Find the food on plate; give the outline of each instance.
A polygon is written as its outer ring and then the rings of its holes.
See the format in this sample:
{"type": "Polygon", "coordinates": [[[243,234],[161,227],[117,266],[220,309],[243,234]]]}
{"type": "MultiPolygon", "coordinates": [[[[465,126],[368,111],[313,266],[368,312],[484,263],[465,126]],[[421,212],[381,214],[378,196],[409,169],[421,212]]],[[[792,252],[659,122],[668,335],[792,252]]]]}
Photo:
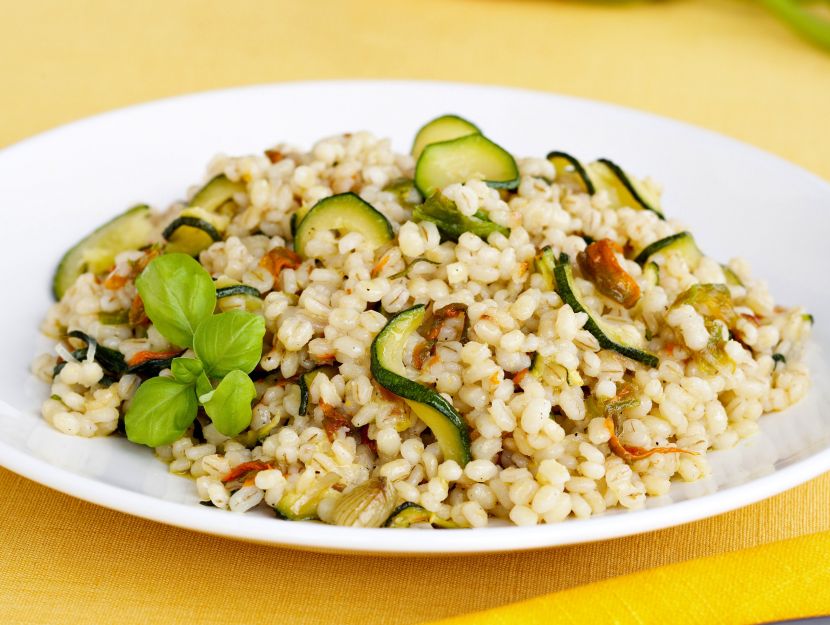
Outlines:
{"type": "Polygon", "coordinates": [[[45,419],[63,433],[89,437],[116,434],[151,448],[173,473],[191,476],[202,504],[237,512],[269,508],[279,518],[364,527],[470,528],[505,522],[524,526],[588,517],[614,507],[635,509],[668,492],[672,480],[693,481],[708,475],[707,452],[731,447],[756,432],[761,414],[783,410],[806,395],[810,378],[801,354],[814,319],[802,309],[779,306],[743,259],[714,259],[662,202],[659,187],[606,158],[586,163],[559,148],[542,157],[517,158],[470,121],[446,114],[422,126],[408,155],[394,152],[388,141],[363,132],[325,138],[307,152],[281,143],[259,155],[214,157],[203,184],[162,211],[140,204],[119,215],[72,247],[58,263],[53,282],[55,299],[42,330],[56,341],[55,352],[38,357],[32,368],[52,388],[41,409],[45,419]]]}

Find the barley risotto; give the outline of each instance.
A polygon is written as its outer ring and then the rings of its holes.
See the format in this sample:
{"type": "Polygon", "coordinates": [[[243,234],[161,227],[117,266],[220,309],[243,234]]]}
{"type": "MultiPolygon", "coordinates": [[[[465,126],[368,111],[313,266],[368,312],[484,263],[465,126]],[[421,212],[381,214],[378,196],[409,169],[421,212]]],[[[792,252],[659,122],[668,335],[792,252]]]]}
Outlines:
{"type": "Polygon", "coordinates": [[[161,213],[136,205],[92,233],[65,254],[54,274],[54,303],[42,327],[57,342],[54,353],[38,356],[32,368],[51,388],[42,416],[62,433],[90,437],[118,433],[153,450],[172,472],[192,477],[201,503],[237,512],[270,507],[279,518],[366,527],[483,527],[497,522],[530,525],[587,517],[615,507],[635,509],[668,492],[672,480],[694,481],[708,475],[707,450],[728,448],[757,432],[759,416],[796,404],[808,391],[810,375],[800,356],[814,319],[804,310],[779,306],[743,259],[714,259],[661,205],[659,187],[604,158],[586,164],[566,152],[516,159],[466,119],[447,114],[429,122],[417,133],[410,154],[395,154],[388,141],[363,132],[322,139],[308,153],[284,144],[244,157],[215,156],[204,184],[161,213]]]}

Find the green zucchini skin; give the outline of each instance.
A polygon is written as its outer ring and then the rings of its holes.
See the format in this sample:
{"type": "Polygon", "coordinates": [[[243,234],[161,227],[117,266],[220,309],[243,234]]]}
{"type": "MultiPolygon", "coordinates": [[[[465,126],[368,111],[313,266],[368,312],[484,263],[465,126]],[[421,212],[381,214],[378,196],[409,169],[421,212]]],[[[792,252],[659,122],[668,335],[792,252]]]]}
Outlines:
{"type": "Polygon", "coordinates": [[[656,199],[649,198],[638,182],[627,174],[621,167],[609,159],[601,158],[588,166],[589,174],[594,176],[594,185],[598,188],[605,186],[615,186],[613,181],[620,185],[617,189],[622,188],[631,198],[634,204],[633,208],[640,208],[654,212],[661,219],[665,219],[663,212],[656,199]]]}
{"type": "Polygon", "coordinates": [[[235,193],[246,191],[246,186],[244,182],[240,181],[234,182],[227,178],[224,174],[220,174],[208,181],[193,197],[189,202],[189,206],[194,207],[199,207],[209,212],[213,212],[230,199],[232,199],[235,193]]]}
{"type": "Polygon", "coordinates": [[[568,153],[561,151],[552,151],[547,154],[546,158],[554,165],[558,176],[566,172],[567,167],[573,167],[573,173],[577,175],[581,182],[585,191],[590,195],[594,195],[596,191],[594,184],[585,168],[580,161],[568,153]]]}
{"type": "Polygon", "coordinates": [[[445,114],[430,121],[420,128],[415,137],[411,151],[412,156],[417,159],[427,145],[438,142],[446,141],[473,134],[481,134],[480,129],[473,123],[459,116],[452,114],[445,114]]]}
{"type": "Polygon", "coordinates": [[[429,197],[434,191],[442,189],[450,184],[465,182],[476,175],[483,175],[485,183],[494,188],[514,189],[518,186],[520,179],[519,170],[514,158],[504,149],[480,134],[473,134],[450,140],[427,145],[418,159],[415,172],[415,185],[424,197],[429,197]]]}
{"type": "Polygon", "coordinates": [[[295,251],[304,256],[307,243],[318,230],[339,230],[351,232],[357,231],[363,234],[365,243],[373,249],[391,241],[394,235],[391,224],[384,215],[357,195],[351,192],[326,197],[314,205],[297,224],[294,242],[295,251]]]}
{"type": "Polygon", "coordinates": [[[659,365],[658,357],[650,353],[612,339],[595,318],[594,313],[579,300],[579,293],[574,282],[572,265],[563,257],[554,269],[554,273],[557,291],[565,303],[569,304],[575,312],[584,312],[589,317],[584,326],[598,341],[602,348],[615,351],[631,359],[653,368],[659,365]]]}
{"type": "Polygon", "coordinates": [[[463,468],[471,459],[470,441],[468,427],[461,416],[445,398],[436,392],[395,372],[392,368],[403,370],[400,354],[407,338],[423,321],[425,310],[424,305],[416,305],[395,315],[378,334],[372,342],[370,355],[371,359],[370,369],[373,376],[378,383],[391,392],[405,399],[416,414],[420,418],[430,427],[442,450],[445,458],[455,460],[463,468]]]}
{"type": "Polygon", "coordinates": [[[52,292],[55,299],[59,301],[79,276],[88,271],[99,273],[106,271],[114,262],[115,256],[123,251],[139,249],[149,244],[152,233],[152,225],[150,219],[150,208],[146,205],[136,205],[97,228],[65,253],[57,265],[52,281],[52,292]]]}
{"type": "Polygon", "coordinates": [[[180,216],[173,220],[163,231],[162,236],[169,241],[173,238],[178,229],[182,227],[188,227],[195,228],[202,231],[210,237],[214,242],[222,240],[222,237],[213,225],[204,220],[191,216],[180,216]]]}
{"type": "Polygon", "coordinates": [[[648,262],[651,257],[664,249],[684,240],[692,236],[686,230],[669,236],[654,242],[644,248],[634,259],[638,264],[643,265],[648,262]]]}
{"type": "Polygon", "coordinates": [[[242,284],[238,284],[225,287],[217,288],[216,293],[217,300],[227,297],[239,295],[247,296],[252,298],[261,299],[261,295],[258,289],[248,285],[242,284]]]}

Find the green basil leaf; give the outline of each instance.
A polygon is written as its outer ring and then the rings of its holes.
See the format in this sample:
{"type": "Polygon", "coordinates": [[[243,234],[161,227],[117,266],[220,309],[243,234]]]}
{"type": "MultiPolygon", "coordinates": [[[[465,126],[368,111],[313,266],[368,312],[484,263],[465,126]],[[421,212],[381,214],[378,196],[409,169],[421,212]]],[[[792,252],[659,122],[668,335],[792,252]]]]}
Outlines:
{"type": "Polygon", "coordinates": [[[174,345],[192,347],[194,333],[199,324],[212,315],[216,304],[216,289],[210,274],[195,260],[186,254],[174,253],[160,256],[151,261],[135,281],[147,315],[161,334],[174,345]]]}
{"type": "Polygon", "coordinates": [[[202,371],[196,381],[196,392],[200,402],[208,401],[209,397],[201,399],[214,391],[214,389],[207,375],[202,371]]]}
{"type": "Polygon", "coordinates": [[[152,447],[169,444],[181,437],[196,417],[198,406],[192,385],[183,384],[169,377],[156,377],[146,381],[138,388],[124,417],[126,433],[130,441],[152,447]]]}
{"type": "Polygon", "coordinates": [[[177,381],[183,384],[195,384],[201,375],[203,375],[203,364],[197,359],[191,358],[179,357],[173,359],[171,365],[171,370],[174,377],[177,381]]]}
{"type": "Polygon", "coordinates": [[[252,416],[251,403],[257,394],[254,384],[246,374],[239,370],[232,370],[221,381],[210,398],[204,405],[205,410],[218,431],[224,435],[232,437],[237,435],[250,425],[252,416]]]}
{"type": "Polygon", "coordinates": [[[265,323],[261,316],[242,311],[234,310],[209,317],[197,327],[193,342],[193,348],[199,358],[203,363],[208,376],[219,379],[234,370],[239,370],[246,374],[253,370],[259,362],[262,354],[262,343],[265,332],[265,323]]]}

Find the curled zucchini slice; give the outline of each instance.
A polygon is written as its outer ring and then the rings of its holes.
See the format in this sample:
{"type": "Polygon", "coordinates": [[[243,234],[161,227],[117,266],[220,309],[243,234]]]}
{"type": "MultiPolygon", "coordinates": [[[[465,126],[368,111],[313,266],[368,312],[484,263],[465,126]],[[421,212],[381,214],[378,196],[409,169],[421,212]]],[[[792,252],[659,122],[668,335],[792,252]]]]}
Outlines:
{"type": "Polygon", "coordinates": [[[634,261],[641,265],[645,265],[654,256],[659,253],[663,253],[671,251],[682,254],[689,267],[693,270],[698,266],[703,255],[697,246],[691,233],[685,231],[674,234],[659,240],[649,245],[636,255],[634,261]]]}
{"type": "Polygon", "coordinates": [[[412,410],[430,429],[437,440],[446,460],[455,460],[463,468],[471,458],[470,442],[468,428],[463,419],[448,401],[437,392],[407,378],[402,356],[407,340],[423,322],[426,308],[422,305],[417,305],[393,316],[375,338],[371,346],[371,373],[378,383],[391,392],[403,398],[412,410]]]}
{"type": "Polygon", "coordinates": [[[574,279],[572,266],[566,257],[562,257],[553,269],[556,290],[565,303],[569,304],[575,312],[584,312],[588,317],[585,327],[598,341],[602,348],[613,350],[627,357],[651,367],[657,367],[659,360],[655,355],[645,350],[645,339],[635,330],[629,327],[610,323],[604,320],[581,300],[581,296],[574,279]]]}
{"type": "Polygon", "coordinates": [[[473,134],[480,134],[480,129],[471,122],[453,114],[446,114],[432,120],[420,128],[415,137],[411,151],[412,156],[417,159],[428,144],[446,141],[473,134]]]}
{"type": "Polygon", "coordinates": [[[642,182],[626,173],[623,169],[609,159],[600,159],[588,165],[588,172],[596,189],[606,189],[614,194],[619,205],[649,210],[657,214],[661,219],[665,219],[658,197],[647,188],[642,182]]]}
{"type": "Polygon", "coordinates": [[[123,251],[140,249],[149,243],[153,230],[149,206],[139,205],[128,210],[95,230],[65,253],[59,262],[53,277],[52,289],[55,299],[59,300],[80,275],[87,272],[98,274],[108,271],[112,266],[117,255],[123,251]]]}
{"type": "Polygon", "coordinates": [[[414,524],[421,523],[428,523],[434,527],[445,529],[454,529],[461,526],[453,522],[442,518],[419,505],[411,502],[405,502],[393,510],[383,525],[383,527],[398,528],[407,528],[414,524]]]}
{"type": "Polygon", "coordinates": [[[453,183],[465,182],[475,177],[482,178],[490,187],[512,189],[519,185],[519,170],[514,158],[504,149],[480,134],[472,134],[455,139],[427,145],[418,159],[415,172],[415,185],[424,197],[453,183]]]}
{"type": "Polygon", "coordinates": [[[554,167],[556,171],[557,181],[574,182],[583,191],[591,195],[595,194],[595,189],[594,184],[586,170],[579,160],[566,152],[558,151],[551,151],[546,157],[554,167]]]}
{"type": "Polygon", "coordinates": [[[246,191],[246,184],[242,181],[232,181],[222,174],[216,176],[206,183],[193,197],[189,203],[190,207],[198,207],[208,212],[214,212],[227,202],[233,198],[234,194],[246,191]]]}
{"type": "Polygon", "coordinates": [[[297,225],[294,243],[295,251],[304,256],[307,244],[319,230],[336,230],[342,232],[359,232],[363,235],[365,244],[373,250],[392,240],[393,232],[391,225],[384,215],[354,193],[348,192],[325,198],[313,206],[297,225]]]}
{"type": "Polygon", "coordinates": [[[478,211],[472,216],[466,216],[459,211],[454,202],[443,195],[440,191],[436,191],[422,204],[415,207],[412,215],[414,221],[430,221],[435,223],[444,240],[457,241],[459,236],[465,232],[470,232],[486,240],[489,235],[495,232],[499,232],[505,236],[509,236],[511,230],[490,220],[487,214],[482,211],[478,211]]]}

